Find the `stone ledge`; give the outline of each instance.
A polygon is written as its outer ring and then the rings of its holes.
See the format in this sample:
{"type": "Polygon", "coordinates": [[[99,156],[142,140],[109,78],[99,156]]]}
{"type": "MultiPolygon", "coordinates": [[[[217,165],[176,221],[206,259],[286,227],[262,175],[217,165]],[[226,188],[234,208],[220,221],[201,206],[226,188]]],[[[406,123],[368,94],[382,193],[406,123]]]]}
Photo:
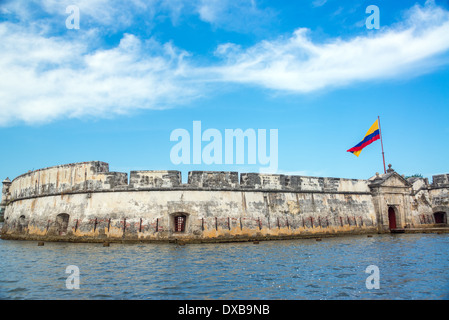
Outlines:
{"type": "Polygon", "coordinates": [[[134,237],[129,239],[125,238],[105,238],[83,237],[66,237],[50,236],[52,237],[33,235],[9,234],[2,234],[0,238],[4,240],[41,241],[48,242],[60,242],[83,243],[102,243],[106,242],[111,243],[175,243],[179,242],[188,243],[225,243],[240,242],[263,241],[273,241],[305,239],[328,238],[332,238],[350,236],[371,235],[378,234],[377,230],[372,229],[368,230],[357,230],[333,233],[326,232],[322,233],[308,233],[292,235],[279,235],[275,236],[271,235],[248,236],[213,238],[192,237],[190,238],[187,237],[177,238],[173,236],[159,239],[139,239],[134,237]]]}

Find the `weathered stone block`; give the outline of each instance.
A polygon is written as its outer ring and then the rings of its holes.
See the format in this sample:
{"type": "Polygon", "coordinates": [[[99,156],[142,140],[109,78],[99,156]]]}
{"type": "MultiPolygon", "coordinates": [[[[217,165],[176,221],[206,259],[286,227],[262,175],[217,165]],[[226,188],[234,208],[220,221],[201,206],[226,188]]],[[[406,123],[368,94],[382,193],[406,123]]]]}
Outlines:
{"type": "Polygon", "coordinates": [[[181,172],[177,171],[167,171],[131,171],[130,176],[130,185],[129,185],[131,189],[152,188],[169,188],[181,186],[182,182],[181,172]]]}
{"type": "Polygon", "coordinates": [[[196,171],[192,172],[189,172],[188,179],[188,185],[193,187],[212,188],[235,188],[239,186],[238,181],[238,172],[229,172],[207,171],[196,171]]]}

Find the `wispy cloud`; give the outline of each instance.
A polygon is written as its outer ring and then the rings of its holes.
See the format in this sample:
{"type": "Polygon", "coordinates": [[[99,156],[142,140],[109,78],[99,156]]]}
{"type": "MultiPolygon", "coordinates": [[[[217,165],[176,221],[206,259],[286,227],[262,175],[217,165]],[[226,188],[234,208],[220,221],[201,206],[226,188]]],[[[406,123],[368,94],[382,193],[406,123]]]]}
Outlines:
{"type": "Polygon", "coordinates": [[[152,26],[163,16],[170,18],[175,25],[182,16],[196,16],[201,20],[210,24],[217,28],[242,32],[251,32],[255,27],[268,24],[275,15],[274,11],[267,8],[261,8],[255,0],[241,0],[237,1],[229,0],[99,0],[18,0],[4,0],[0,13],[16,15],[21,22],[34,21],[41,18],[46,14],[46,22],[51,24],[55,22],[62,26],[61,20],[67,16],[65,9],[70,5],[76,5],[80,10],[84,23],[92,27],[108,27],[104,32],[114,32],[125,29],[135,24],[137,19],[148,26],[152,26]]]}
{"type": "Polygon", "coordinates": [[[251,84],[271,89],[303,93],[331,87],[338,87],[362,81],[383,79],[407,75],[411,72],[416,73],[424,73],[435,62],[432,58],[449,50],[449,12],[430,3],[425,7],[415,6],[409,12],[403,23],[377,31],[365,36],[358,36],[348,40],[333,39],[325,43],[315,43],[308,36],[309,29],[297,29],[291,37],[270,41],[264,41],[246,49],[242,49],[237,45],[228,43],[220,46],[215,52],[227,62],[219,67],[211,67],[208,74],[214,73],[221,81],[251,84]]]}
{"type": "MultiPolygon", "coordinates": [[[[222,62],[205,66],[203,61],[198,61],[193,52],[188,53],[170,42],[164,43],[130,34],[124,34],[118,45],[106,48],[101,47],[101,31],[98,27],[91,30],[81,30],[76,37],[55,34],[49,26],[53,24],[44,18],[37,21],[30,18],[31,13],[16,6],[15,2],[9,2],[10,6],[2,7],[2,15],[16,15],[19,22],[0,21],[0,112],[0,126],[9,125],[17,122],[42,123],[65,117],[104,117],[131,112],[138,109],[160,109],[180,106],[205,94],[211,94],[204,89],[226,83],[245,84],[271,90],[304,94],[318,90],[343,86],[365,81],[407,76],[411,73],[426,73],[435,62],[434,58],[449,51],[449,12],[429,2],[426,6],[415,6],[410,9],[402,23],[345,40],[333,39],[319,43],[309,37],[309,29],[295,30],[290,37],[281,37],[276,40],[262,41],[248,48],[243,48],[238,44],[229,43],[220,45],[215,52],[222,62]]],[[[113,24],[115,20],[126,26],[133,18],[116,7],[111,9],[111,3],[124,4],[120,1],[84,0],[79,2],[91,16],[105,24],[113,24]]],[[[213,24],[224,23],[222,12],[228,8],[221,3],[200,1],[195,8],[203,19],[213,24]]],[[[143,10],[156,10],[151,1],[132,0],[132,5],[143,10]]],[[[59,10],[55,0],[43,0],[45,11],[59,10]]],[[[248,10],[258,10],[253,2],[244,2],[248,10]]],[[[181,0],[171,0],[164,5],[170,6],[181,0]]]]}
{"type": "Polygon", "coordinates": [[[275,15],[274,11],[267,8],[260,8],[257,4],[255,0],[244,0],[240,1],[228,0],[199,0],[196,6],[196,10],[199,15],[200,19],[213,25],[213,26],[233,31],[248,32],[269,22],[273,19],[275,15]]]}
{"type": "Polygon", "coordinates": [[[326,4],[327,0],[315,0],[312,2],[312,6],[315,7],[320,7],[326,4]]]}
{"type": "Polygon", "coordinates": [[[21,121],[28,123],[46,122],[63,117],[80,117],[84,116],[107,117],[116,114],[123,114],[140,108],[153,109],[166,108],[183,103],[201,94],[192,86],[182,82],[186,80],[184,59],[187,53],[176,48],[171,43],[161,44],[153,40],[142,41],[133,35],[125,35],[118,46],[111,49],[100,49],[90,52],[86,43],[94,42],[95,38],[84,37],[84,41],[64,41],[59,38],[49,38],[31,33],[7,24],[0,24],[0,106],[0,125],[6,125],[21,121]]]}

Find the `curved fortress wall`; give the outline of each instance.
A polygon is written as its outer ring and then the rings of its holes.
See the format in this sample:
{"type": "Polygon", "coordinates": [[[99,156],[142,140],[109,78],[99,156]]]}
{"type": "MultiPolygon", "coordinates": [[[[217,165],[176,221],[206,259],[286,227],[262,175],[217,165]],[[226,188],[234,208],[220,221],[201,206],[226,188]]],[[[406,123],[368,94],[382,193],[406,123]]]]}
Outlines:
{"type": "MultiPolygon", "coordinates": [[[[95,161],[58,166],[30,172],[20,176],[4,185],[2,203],[5,208],[5,221],[2,231],[2,239],[36,239],[73,241],[138,240],[145,241],[182,239],[186,241],[225,241],[303,237],[314,235],[375,232],[385,229],[388,224],[382,217],[382,201],[387,201],[383,191],[385,179],[392,181],[390,176],[371,180],[360,180],[246,173],[228,172],[189,172],[188,184],[182,184],[181,173],[177,171],[131,171],[129,181],[126,173],[109,172],[108,163],[95,161]]],[[[408,183],[400,190],[401,203],[396,204],[398,220],[402,225],[413,223],[409,192],[413,187],[408,183]]]]}
{"type": "Polygon", "coordinates": [[[66,192],[106,190],[128,185],[128,179],[126,173],[109,172],[109,165],[104,162],[96,161],[56,166],[29,172],[18,177],[13,180],[9,190],[12,199],[20,199],[30,197],[59,194],[66,192]]]}

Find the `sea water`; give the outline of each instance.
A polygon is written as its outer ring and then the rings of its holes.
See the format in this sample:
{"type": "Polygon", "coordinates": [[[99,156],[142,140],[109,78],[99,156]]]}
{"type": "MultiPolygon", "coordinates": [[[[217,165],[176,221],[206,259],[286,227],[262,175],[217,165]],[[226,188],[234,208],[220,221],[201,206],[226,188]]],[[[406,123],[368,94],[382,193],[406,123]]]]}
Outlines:
{"type": "Polygon", "coordinates": [[[383,235],[324,238],[320,242],[313,239],[233,243],[211,244],[115,244],[105,247],[100,243],[79,243],[45,242],[45,246],[38,246],[36,241],[20,241],[0,240],[0,299],[156,299],[160,300],[185,299],[336,299],[449,299],[449,234],[381,234],[383,235]],[[378,288],[366,285],[372,281],[369,266],[377,267],[378,288]],[[78,277],[78,289],[69,286],[74,276],[78,277]],[[71,273],[73,267],[78,270],[79,274],[71,273]]]}

